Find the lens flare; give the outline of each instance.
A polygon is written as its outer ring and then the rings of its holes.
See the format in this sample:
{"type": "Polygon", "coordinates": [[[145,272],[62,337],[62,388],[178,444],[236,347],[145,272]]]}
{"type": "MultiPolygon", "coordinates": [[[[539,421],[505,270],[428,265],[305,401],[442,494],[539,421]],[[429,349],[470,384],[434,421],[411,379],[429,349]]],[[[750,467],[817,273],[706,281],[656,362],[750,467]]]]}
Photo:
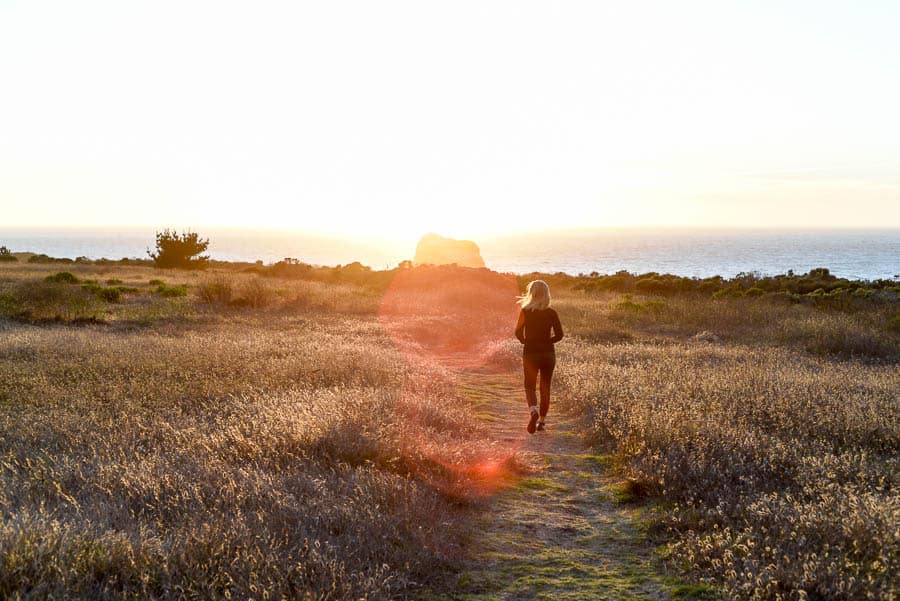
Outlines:
{"type": "Polygon", "coordinates": [[[413,363],[428,360],[439,364],[470,368],[484,367],[490,363],[491,357],[503,343],[511,338],[518,309],[514,302],[518,289],[515,277],[509,274],[501,274],[485,269],[460,268],[451,266],[424,266],[399,271],[384,294],[378,315],[380,321],[404,355],[413,363]]]}
{"type": "MultiPolygon", "coordinates": [[[[477,388],[479,377],[495,382],[491,375],[510,372],[513,365],[509,346],[518,312],[515,302],[518,286],[514,276],[483,269],[474,269],[451,266],[422,266],[398,271],[383,297],[378,314],[379,321],[409,364],[450,374],[457,381],[463,376],[477,388]]],[[[515,482],[518,461],[517,455],[525,438],[508,439],[474,447],[471,440],[455,438],[437,433],[437,429],[428,427],[428,419],[416,401],[416,390],[407,389],[402,392],[404,418],[414,425],[409,432],[431,433],[411,436],[405,443],[404,460],[407,467],[430,485],[455,498],[477,498],[491,495],[515,482]]]]}

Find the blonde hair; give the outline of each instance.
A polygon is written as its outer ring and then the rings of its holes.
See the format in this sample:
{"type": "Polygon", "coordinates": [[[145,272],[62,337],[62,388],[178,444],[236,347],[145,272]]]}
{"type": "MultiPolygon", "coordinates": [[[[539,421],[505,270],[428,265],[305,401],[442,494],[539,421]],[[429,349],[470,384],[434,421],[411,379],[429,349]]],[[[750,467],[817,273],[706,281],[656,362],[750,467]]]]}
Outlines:
{"type": "Polygon", "coordinates": [[[524,295],[517,297],[517,302],[523,310],[538,310],[547,309],[550,305],[551,299],[549,287],[543,280],[534,280],[528,284],[524,295]]]}

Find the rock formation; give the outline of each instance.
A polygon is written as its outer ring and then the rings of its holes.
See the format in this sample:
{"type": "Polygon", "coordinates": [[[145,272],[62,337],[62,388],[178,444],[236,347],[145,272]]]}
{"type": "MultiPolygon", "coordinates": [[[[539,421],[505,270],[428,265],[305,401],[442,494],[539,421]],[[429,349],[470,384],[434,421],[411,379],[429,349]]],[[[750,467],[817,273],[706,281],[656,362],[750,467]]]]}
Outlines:
{"type": "Polygon", "coordinates": [[[417,246],[414,261],[415,265],[431,264],[435,265],[452,264],[468,267],[485,267],[479,248],[476,243],[466,240],[457,240],[443,237],[433,233],[429,233],[422,237],[417,246]]]}

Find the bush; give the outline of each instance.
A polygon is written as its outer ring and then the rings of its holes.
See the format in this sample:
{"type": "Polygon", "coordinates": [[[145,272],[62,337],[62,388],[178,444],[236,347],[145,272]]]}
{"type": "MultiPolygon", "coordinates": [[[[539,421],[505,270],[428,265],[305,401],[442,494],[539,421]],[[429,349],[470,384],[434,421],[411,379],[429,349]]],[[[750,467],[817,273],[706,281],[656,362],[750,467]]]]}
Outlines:
{"type": "Polygon", "coordinates": [[[738,298],[743,296],[744,292],[741,287],[736,285],[732,285],[721,289],[717,291],[713,294],[713,298],[738,298]]]}
{"type": "Polygon", "coordinates": [[[74,284],[79,282],[79,280],[76,276],[69,272],[63,271],[46,277],[45,281],[49,282],[65,284],[74,284]]]}
{"type": "Polygon", "coordinates": [[[744,296],[749,297],[755,297],[764,296],[767,292],[765,290],[757,286],[749,288],[745,293],[744,291],[744,296]]]}
{"type": "Polygon", "coordinates": [[[672,292],[674,289],[669,283],[663,280],[655,278],[646,278],[638,280],[635,284],[635,288],[636,292],[644,294],[655,294],[664,295],[672,292]]]}
{"type": "Polygon", "coordinates": [[[161,284],[156,289],[156,293],[164,297],[170,298],[179,297],[185,297],[188,293],[188,287],[184,285],[169,285],[161,284]]]}
{"type": "Polygon", "coordinates": [[[197,291],[201,300],[207,303],[217,303],[229,304],[232,300],[234,293],[232,284],[229,280],[222,276],[216,276],[205,281],[200,284],[197,291]]]}
{"type": "Polygon", "coordinates": [[[91,293],[96,295],[98,291],[102,288],[95,280],[83,280],[81,284],[81,288],[91,293]]]}
{"type": "Polygon", "coordinates": [[[819,268],[811,269],[808,274],[808,277],[816,280],[833,281],[837,279],[836,277],[831,274],[828,268],[821,267],[819,268]]]}
{"type": "Polygon", "coordinates": [[[115,303],[121,302],[122,298],[122,290],[117,287],[105,287],[107,288],[100,287],[95,292],[98,298],[106,302],[115,303]]]}
{"type": "MultiPolygon", "coordinates": [[[[894,280],[861,281],[835,277],[827,268],[816,268],[806,274],[798,275],[789,270],[786,274],[765,277],[755,272],[741,273],[729,279],[718,276],[703,278],[695,278],[652,272],[636,275],[621,271],[609,276],[600,276],[594,272],[589,276],[581,274],[577,277],[553,275],[554,281],[551,285],[561,285],[590,292],[633,292],[666,296],[692,295],[697,294],[707,296],[718,294],[719,298],[724,297],[731,298],[764,296],[760,291],[771,294],[782,292],[803,295],[817,293],[810,301],[839,290],[847,290],[849,294],[858,289],[866,289],[870,291],[895,291],[900,288],[894,280]]],[[[830,302],[829,307],[847,311],[854,311],[860,308],[860,303],[851,304],[842,302],[830,302]]],[[[547,274],[534,273],[520,276],[522,285],[535,277],[548,278],[547,274]]],[[[870,298],[870,294],[859,292],[865,298],[870,298]]],[[[874,300],[885,297],[876,296],[874,300]]]]}
{"type": "Polygon", "coordinates": [[[702,281],[697,285],[696,290],[700,293],[706,295],[712,295],[721,288],[722,284],[720,280],[707,279],[702,281]]]}
{"type": "Polygon", "coordinates": [[[6,246],[0,246],[0,262],[13,262],[18,261],[18,258],[12,255],[12,254],[6,246]]]}
{"type": "Polygon", "coordinates": [[[628,290],[632,280],[631,276],[626,274],[618,274],[599,278],[594,285],[598,290],[607,291],[615,291],[622,292],[628,290]]]}
{"type": "Polygon", "coordinates": [[[245,282],[241,289],[239,298],[235,300],[235,304],[256,308],[262,308],[271,305],[274,301],[276,296],[275,291],[264,282],[257,277],[249,280],[245,282]]]}
{"type": "Polygon", "coordinates": [[[209,255],[200,255],[208,249],[209,239],[201,239],[197,233],[191,232],[185,232],[180,234],[174,230],[167,229],[156,233],[156,252],[148,250],[148,254],[153,260],[156,267],[165,268],[200,269],[206,268],[209,260],[209,255]]]}
{"type": "Polygon", "coordinates": [[[278,295],[275,289],[265,280],[258,276],[254,276],[233,280],[222,274],[217,274],[198,284],[197,293],[201,300],[206,303],[215,303],[239,307],[262,308],[270,306],[276,301],[278,295]]]}
{"type": "Polygon", "coordinates": [[[13,290],[3,301],[3,311],[9,315],[30,320],[52,320],[67,321],[93,319],[97,317],[98,308],[94,294],[77,286],[51,281],[26,281],[13,290]]]}
{"type": "Polygon", "coordinates": [[[51,257],[45,254],[37,254],[30,257],[29,256],[28,263],[74,263],[73,259],[65,258],[59,258],[51,257]]]}
{"type": "Polygon", "coordinates": [[[802,302],[802,297],[798,295],[785,290],[782,290],[777,292],[771,293],[768,297],[768,299],[774,302],[780,302],[794,304],[802,302]]]}

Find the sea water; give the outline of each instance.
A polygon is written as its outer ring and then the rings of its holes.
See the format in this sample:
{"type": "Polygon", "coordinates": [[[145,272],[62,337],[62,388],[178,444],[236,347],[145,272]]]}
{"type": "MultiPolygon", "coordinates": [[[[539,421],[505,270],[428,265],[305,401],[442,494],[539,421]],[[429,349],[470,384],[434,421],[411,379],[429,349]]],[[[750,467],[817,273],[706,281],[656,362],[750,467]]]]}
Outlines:
{"type": "MultiPolygon", "coordinates": [[[[839,276],[859,279],[900,278],[900,229],[868,230],[811,230],[663,229],[627,228],[566,230],[474,238],[488,267],[498,271],[517,272],[613,273],[622,269],[635,273],[655,272],[702,277],[717,275],[730,277],[742,272],[756,272],[769,275],[788,272],[802,273],[817,267],[826,267],[839,276]]],[[[415,254],[415,240],[377,240],[295,232],[240,229],[198,228],[202,236],[210,239],[209,253],[212,259],[271,263],[289,257],[316,265],[336,265],[357,261],[377,269],[392,267],[415,254]]],[[[153,228],[78,229],[0,228],[0,242],[15,252],[36,252],[56,257],[121,258],[146,258],[155,241],[153,228]]]]}

